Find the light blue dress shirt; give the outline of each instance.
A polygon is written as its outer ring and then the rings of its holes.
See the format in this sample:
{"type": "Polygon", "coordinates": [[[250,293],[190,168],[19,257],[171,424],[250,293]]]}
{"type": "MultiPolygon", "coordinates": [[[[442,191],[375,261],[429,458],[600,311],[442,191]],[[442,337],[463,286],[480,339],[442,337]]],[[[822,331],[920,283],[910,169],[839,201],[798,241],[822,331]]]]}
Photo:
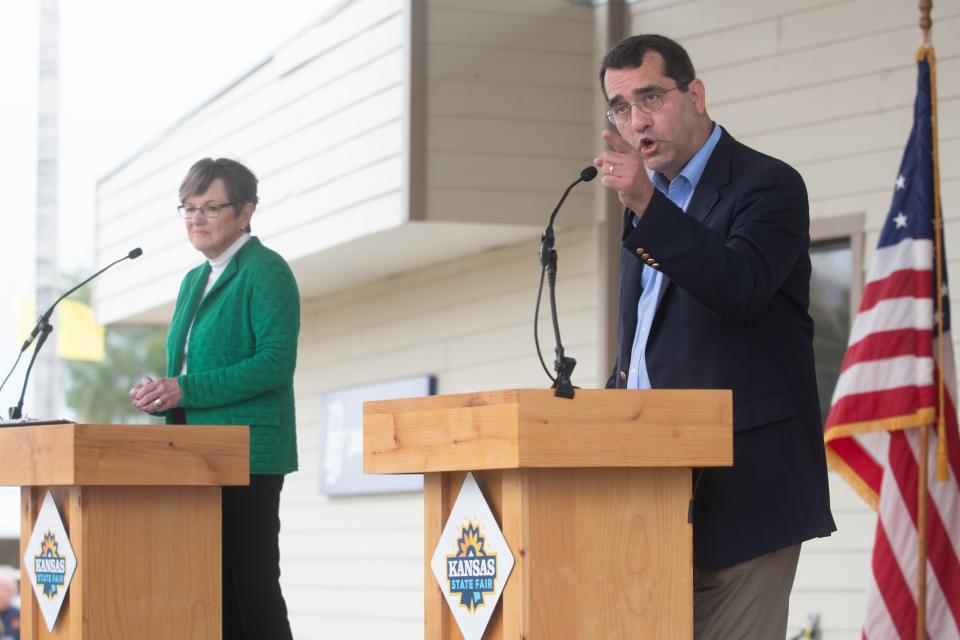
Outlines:
{"type": "MultiPolygon", "coordinates": [[[[636,331],[632,347],[627,383],[628,389],[650,389],[651,385],[645,361],[645,350],[655,312],[662,281],[662,273],[644,264],[641,277],[642,293],[638,303],[636,331]]],[[[673,181],[669,182],[661,173],[655,172],[652,176],[653,185],[676,205],[685,212],[711,155],[720,138],[722,129],[719,124],[714,124],[713,131],[699,151],[693,156],[673,181]]]]}

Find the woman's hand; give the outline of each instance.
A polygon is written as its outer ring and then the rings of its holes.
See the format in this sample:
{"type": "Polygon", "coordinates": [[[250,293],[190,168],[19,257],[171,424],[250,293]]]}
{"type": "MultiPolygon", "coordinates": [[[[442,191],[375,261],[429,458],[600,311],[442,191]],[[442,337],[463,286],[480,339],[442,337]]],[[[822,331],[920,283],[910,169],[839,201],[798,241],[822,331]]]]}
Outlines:
{"type": "Polygon", "coordinates": [[[144,378],[130,391],[129,395],[135,408],[146,413],[156,413],[163,412],[178,406],[182,397],[182,393],[176,378],[162,378],[155,380],[144,378]]]}

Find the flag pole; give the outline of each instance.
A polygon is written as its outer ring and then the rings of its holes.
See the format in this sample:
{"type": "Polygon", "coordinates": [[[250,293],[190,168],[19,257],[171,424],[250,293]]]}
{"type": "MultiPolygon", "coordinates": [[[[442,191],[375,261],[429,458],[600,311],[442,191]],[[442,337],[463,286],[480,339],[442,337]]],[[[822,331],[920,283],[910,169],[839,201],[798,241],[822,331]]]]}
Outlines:
{"type": "MultiPolygon", "coordinates": [[[[926,640],[927,566],[927,514],[929,425],[920,426],[919,464],[918,475],[918,563],[916,636],[918,640],[926,640]]],[[[943,363],[942,254],[942,232],[939,214],[938,199],[935,195],[934,214],[936,288],[935,294],[937,302],[936,322],[939,350],[937,363],[939,372],[938,397],[938,427],[943,424],[943,396],[944,386],[943,363]]],[[[933,0],[919,0],[920,17],[919,23],[922,33],[922,44],[917,55],[918,61],[927,58],[931,68],[931,108],[935,109],[932,50],[930,33],[932,25],[931,12],[933,0]]],[[[935,111],[931,111],[933,126],[933,143],[934,187],[935,193],[938,180],[936,173],[936,138],[935,111]]]]}

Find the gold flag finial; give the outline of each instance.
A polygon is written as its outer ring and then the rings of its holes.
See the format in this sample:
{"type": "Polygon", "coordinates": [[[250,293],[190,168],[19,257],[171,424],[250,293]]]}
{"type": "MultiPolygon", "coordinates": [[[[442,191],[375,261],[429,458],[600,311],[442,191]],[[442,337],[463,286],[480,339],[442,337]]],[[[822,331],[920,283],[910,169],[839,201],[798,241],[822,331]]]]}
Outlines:
{"type": "Polygon", "coordinates": [[[932,25],[931,13],[933,1],[931,0],[919,0],[920,18],[918,23],[923,33],[923,45],[930,45],[930,32],[932,25]]]}

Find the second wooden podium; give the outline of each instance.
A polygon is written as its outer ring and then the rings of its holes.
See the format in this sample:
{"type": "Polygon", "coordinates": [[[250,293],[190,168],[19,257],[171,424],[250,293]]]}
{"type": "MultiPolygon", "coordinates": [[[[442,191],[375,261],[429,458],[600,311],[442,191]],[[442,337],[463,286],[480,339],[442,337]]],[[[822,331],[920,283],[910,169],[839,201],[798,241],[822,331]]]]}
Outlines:
{"type": "Polygon", "coordinates": [[[730,391],[652,390],[578,390],[573,400],[555,398],[550,390],[511,390],[364,403],[364,472],[369,473],[424,473],[424,574],[425,640],[444,640],[462,637],[430,568],[430,561],[466,473],[472,470],[517,562],[483,638],[489,639],[692,638],[693,625],[692,527],[687,523],[693,468],[732,465],[732,400],[730,391]]]}
{"type": "Polygon", "coordinates": [[[54,424],[0,428],[0,485],[21,485],[21,561],[47,490],[52,490],[78,563],[56,626],[48,633],[25,570],[21,571],[21,620],[24,639],[104,640],[117,639],[167,640],[171,638],[220,639],[221,631],[220,486],[249,484],[249,427],[227,426],[178,426],[54,424]]]}

